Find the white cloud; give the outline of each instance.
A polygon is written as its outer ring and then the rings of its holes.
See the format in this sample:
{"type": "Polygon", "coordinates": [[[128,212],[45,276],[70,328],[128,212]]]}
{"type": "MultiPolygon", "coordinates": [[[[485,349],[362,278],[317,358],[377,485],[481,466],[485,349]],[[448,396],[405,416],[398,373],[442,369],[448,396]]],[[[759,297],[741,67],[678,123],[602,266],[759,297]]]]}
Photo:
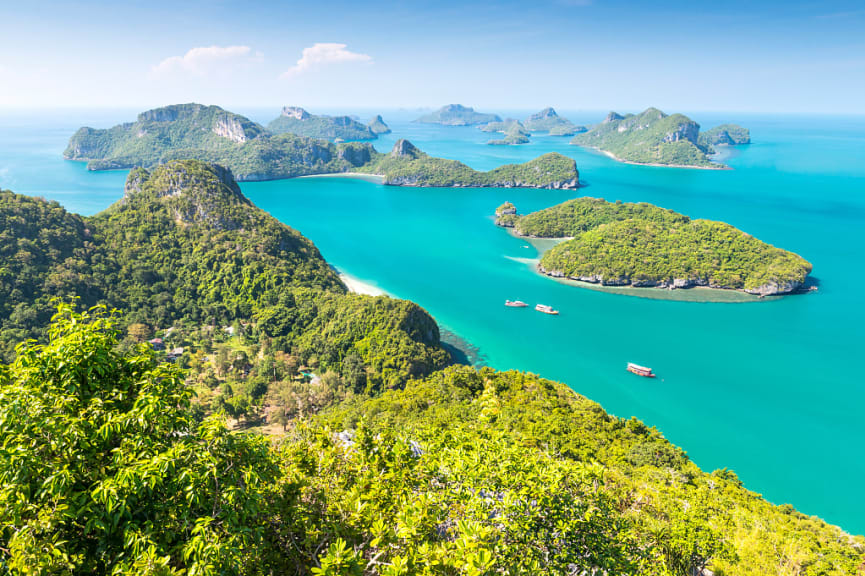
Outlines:
{"type": "Polygon", "coordinates": [[[260,52],[253,52],[249,46],[211,46],[191,48],[184,56],[175,56],[167,58],[152,68],[154,74],[161,75],[175,73],[182,73],[202,77],[207,76],[214,72],[223,71],[227,68],[232,68],[261,60],[263,56],[260,52]]]}
{"type": "Polygon", "coordinates": [[[282,78],[290,78],[310,70],[331,64],[340,63],[363,62],[368,63],[373,61],[372,57],[366,54],[352,52],[346,49],[348,45],[339,43],[315,43],[314,45],[303,49],[302,56],[295,65],[282,74],[282,78]]]}

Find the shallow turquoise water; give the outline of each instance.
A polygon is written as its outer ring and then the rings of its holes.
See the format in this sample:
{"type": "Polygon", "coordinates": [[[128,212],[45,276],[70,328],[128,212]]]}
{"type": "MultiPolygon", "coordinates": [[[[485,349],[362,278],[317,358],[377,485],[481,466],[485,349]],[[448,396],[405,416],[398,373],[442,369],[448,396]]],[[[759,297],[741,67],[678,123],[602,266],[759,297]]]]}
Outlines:
{"type": "MultiPolygon", "coordinates": [[[[865,502],[862,498],[865,378],[857,368],[865,335],[865,315],[859,291],[865,283],[862,233],[865,222],[865,118],[743,117],[693,115],[707,127],[726,119],[750,126],[755,144],[732,151],[730,171],[702,171],[628,166],[571,146],[565,138],[534,137],[530,146],[494,147],[483,145],[491,136],[474,129],[416,125],[403,120],[409,113],[384,114],[395,133],[375,143],[383,151],[398,137],[407,137],[429,153],[460,159],[481,170],[556,150],[575,158],[588,187],[576,192],[533,190],[392,188],[358,180],[322,178],[242,184],[243,191],[257,204],[310,237],[334,266],[393,294],[419,302],[444,325],[478,347],[487,365],[528,370],[566,383],[616,415],[638,417],[655,426],[706,470],[725,466],[736,471],[749,487],[776,503],[790,502],[805,513],[818,515],[853,532],[865,533],[865,502]],[[521,259],[535,257],[535,250],[492,225],[491,212],[507,199],[525,213],[580,195],[650,202],[697,217],[727,221],[766,241],[797,252],[812,262],[820,293],[765,302],[738,304],[674,302],[607,294],[562,285],[534,274],[521,259]],[[561,311],[559,318],[502,306],[506,298],[550,304],[561,311]],[[654,367],[657,380],[640,379],[623,370],[628,360],[654,367]]],[[[121,196],[124,173],[88,174],[81,165],[58,160],[66,139],[85,113],[63,116],[62,128],[47,129],[41,119],[11,125],[0,115],[0,186],[60,200],[70,209],[92,214],[121,196]]],[[[133,115],[118,112],[87,122],[106,125],[133,115]]],[[[572,120],[589,123],[602,115],[574,113],[572,120]]]]}

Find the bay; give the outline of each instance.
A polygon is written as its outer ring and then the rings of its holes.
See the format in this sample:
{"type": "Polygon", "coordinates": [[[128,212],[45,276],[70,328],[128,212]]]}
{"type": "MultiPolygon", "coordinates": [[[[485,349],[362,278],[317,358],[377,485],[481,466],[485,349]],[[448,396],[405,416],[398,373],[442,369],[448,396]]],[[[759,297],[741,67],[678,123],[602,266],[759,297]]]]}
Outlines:
{"type": "MultiPolygon", "coordinates": [[[[576,158],[586,188],[577,191],[397,188],[348,178],[313,178],[241,184],[252,201],[313,240],[328,261],[342,271],[399,297],[418,301],[445,327],[477,347],[483,362],[496,368],[527,370],[565,383],[618,416],[635,416],[656,427],[707,471],[724,466],[735,471],[750,489],[858,533],[865,533],[865,501],[862,497],[865,379],[859,367],[865,335],[865,312],[859,291],[865,283],[863,260],[865,212],[865,118],[690,114],[706,127],[728,120],[751,127],[753,144],[728,151],[729,172],[628,166],[569,145],[567,138],[533,136],[530,144],[516,147],[486,146],[491,135],[473,129],[412,124],[417,111],[382,111],[394,132],[374,143],[379,150],[387,151],[397,138],[406,137],[428,153],[464,161],[479,170],[524,161],[551,150],[576,158]],[[695,217],[726,221],[768,242],[796,252],[812,262],[820,287],[818,293],[759,302],[713,303],[670,301],[606,293],[563,285],[534,273],[527,262],[538,255],[531,245],[492,225],[493,209],[508,199],[524,214],[583,194],[613,200],[651,202],[695,217]],[[506,298],[548,304],[562,311],[558,318],[502,306],[506,298]],[[659,378],[647,381],[624,371],[626,361],[652,366],[659,378]]],[[[57,200],[71,210],[92,215],[121,196],[125,172],[88,173],[83,165],[59,159],[68,137],[80,124],[106,126],[135,117],[131,111],[0,114],[0,187],[57,200]]],[[[565,114],[576,122],[596,122],[604,113],[577,111],[565,114]]],[[[238,110],[259,121],[268,121],[276,111],[238,110]]],[[[373,112],[357,111],[364,119],[373,112]]]]}

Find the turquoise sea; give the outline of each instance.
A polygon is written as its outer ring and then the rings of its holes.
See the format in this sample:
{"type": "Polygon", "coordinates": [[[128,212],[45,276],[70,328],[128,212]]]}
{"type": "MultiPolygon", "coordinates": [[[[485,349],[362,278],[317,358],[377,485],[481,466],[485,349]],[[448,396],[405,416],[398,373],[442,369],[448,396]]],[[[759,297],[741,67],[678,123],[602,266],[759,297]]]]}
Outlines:
{"type": "MultiPolygon", "coordinates": [[[[348,178],[310,178],[241,185],[245,193],[258,205],[313,239],[329,262],[350,275],[422,305],[444,326],[477,347],[481,361],[496,368],[527,370],[565,383],[618,416],[635,416],[658,428],[704,469],[731,468],[751,488],[775,503],[788,503],[856,533],[865,533],[865,454],[865,305],[865,117],[820,117],[690,113],[706,128],[727,120],[750,127],[754,144],[729,150],[730,172],[629,166],[567,144],[568,138],[534,136],[529,146],[487,147],[490,135],[475,129],[411,124],[418,111],[381,111],[395,132],[374,143],[382,151],[404,136],[430,154],[459,159],[480,170],[523,160],[554,150],[575,158],[586,186],[578,191],[394,188],[348,178]],[[770,243],[798,252],[813,263],[818,293],[750,303],[695,303],[617,295],[562,285],[534,273],[525,260],[538,256],[533,247],[493,226],[491,213],[507,199],[525,213],[580,195],[654,203],[695,217],[724,220],[770,243]],[[562,311],[559,318],[502,306],[506,298],[549,304],[562,311]],[[647,381],[623,370],[628,360],[653,367],[659,378],[647,381]]],[[[125,172],[88,173],[82,164],[63,162],[60,155],[70,134],[81,124],[103,127],[134,118],[135,111],[0,112],[0,187],[58,200],[70,210],[93,214],[121,197],[125,172]]],[[[560,112],[578,123],[599,121],[605,112],[560,112]]],[[[238,110],[261,122],[277,115],[275,110],[238,110]]],[[[526,116],[526,111],[500,111],[501,115],[526,116]]],[[[364,119],[376,111],[360,111],[364,119]]]]}

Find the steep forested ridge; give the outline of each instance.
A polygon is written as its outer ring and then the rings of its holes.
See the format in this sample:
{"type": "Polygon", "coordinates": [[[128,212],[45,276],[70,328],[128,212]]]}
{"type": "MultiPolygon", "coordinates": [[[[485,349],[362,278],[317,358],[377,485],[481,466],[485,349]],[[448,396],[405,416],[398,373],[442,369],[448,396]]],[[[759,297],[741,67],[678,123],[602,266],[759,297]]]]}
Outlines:
{"type": "Polygon", "coordinates": [[[18,224],[4,227],[0,249],[0,299],[3,303],[0,331],[3,355],[10,358],[13,345],[23,338],[40,336],[54,307],[52,297],[80,297],[83,307],[101,303],[123,310],[125,323],[148,326],[152,332],[179,326],[198,329],[250,321],[281,347],[299,346],[324,364],[338,368],[347,355],[357,355],[371,371],[369,381],[377,385],[393,385],[408,376],[445,365],[449,355],[439,347],[437,325],[423,310],[408,302],[349,294],[310,241],[251,204],[243,195],[228,170],[194,161],[174,161],[149,171],[141,168],[129,173],[124,198],[103,213],[87,219],[67,213],[57,204],[4,192],[0,199],[0,221],[18,224]],[[331,326],[340,328],[343,333],[326,339],[319,336],[331,326]]]}

